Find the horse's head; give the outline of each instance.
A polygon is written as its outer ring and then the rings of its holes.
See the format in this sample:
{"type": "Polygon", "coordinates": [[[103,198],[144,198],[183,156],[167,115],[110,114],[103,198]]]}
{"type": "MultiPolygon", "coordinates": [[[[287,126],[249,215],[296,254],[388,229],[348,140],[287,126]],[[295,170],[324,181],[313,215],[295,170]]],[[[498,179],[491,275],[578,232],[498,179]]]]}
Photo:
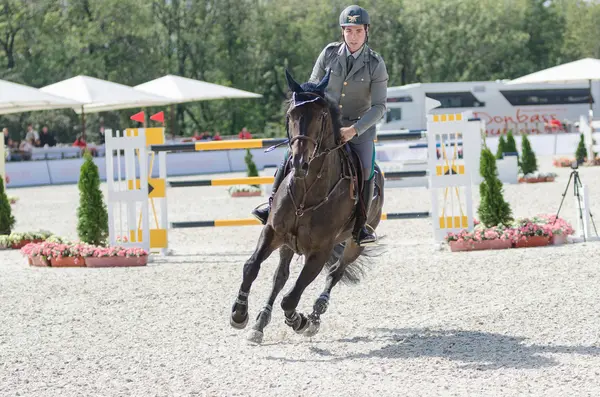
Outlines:
{"type": "Polygon", "coordinates": [[[317,84],[308,82],[300,85],[293,78],[286,69],[286,77],[291,96],[286,116],[288,136],[292,157],[292,162],[295,177],[300,178],[306,177],[309,169],[310,162],[324,152],[324,150],[330,149],[340,141],[339,128],[340,128],[339,115],[335,106],[326,99],[325,90],[329,81],[329,73],[317,84]]]}

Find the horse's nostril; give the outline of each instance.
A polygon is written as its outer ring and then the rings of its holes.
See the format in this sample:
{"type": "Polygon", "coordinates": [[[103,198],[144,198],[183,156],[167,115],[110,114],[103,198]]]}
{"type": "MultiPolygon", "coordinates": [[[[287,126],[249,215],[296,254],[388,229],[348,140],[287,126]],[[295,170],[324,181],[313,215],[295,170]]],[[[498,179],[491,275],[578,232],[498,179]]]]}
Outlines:
{"type": "Polygon", "coordinates": [[[304,162],[302,165],[301,169],[306,172],[307,170],[308,172],[309,164],[306,162],[304,162]]]}

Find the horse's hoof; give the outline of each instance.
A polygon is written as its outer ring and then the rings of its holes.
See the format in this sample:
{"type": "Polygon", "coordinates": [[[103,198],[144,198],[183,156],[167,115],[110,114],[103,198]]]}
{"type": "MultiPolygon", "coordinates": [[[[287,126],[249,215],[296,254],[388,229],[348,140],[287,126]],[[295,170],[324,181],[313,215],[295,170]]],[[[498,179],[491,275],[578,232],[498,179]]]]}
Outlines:
{"type": "Polygon", "coordinates": [[[252,343],[255,344],[261,344],[263,340],[264,333],[260,331],[253,329],[251,330],[250,330],[247,336],[247,340],[252,343]]]}
{"type": "Polygon", "coordinates": [[[294,329],[294,331],[298,334],[303,334],[307,329],[310,323],[310,322],[304,315],[300,314],[300,319],[298,327],[298,329],[294,329]]]}
{"type": "Polygon", "coordinates": [[[303,335],[307,337],[311,337],[315,335],[319,332],[320,327],[320,323],[319,322],[309,321],[309,325],[308,326],[304,332],[303,335]]]}
{"type": "Polygon", "coordinates": [[[247,312],[243,319],[238,319],[241,321],[236,321],[239,320],[235,318],[237,313],[233,312],[230,318],[230,324],[233,328],[238,329],[244,329],[246,326],[248,322],[249,317],[247,312]]]}

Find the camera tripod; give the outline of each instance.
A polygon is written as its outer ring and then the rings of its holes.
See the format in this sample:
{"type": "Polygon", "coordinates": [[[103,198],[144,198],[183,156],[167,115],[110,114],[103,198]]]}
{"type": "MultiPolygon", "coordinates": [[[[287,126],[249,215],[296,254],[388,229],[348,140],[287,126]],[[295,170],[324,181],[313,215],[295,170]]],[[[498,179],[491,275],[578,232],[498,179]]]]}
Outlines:
{"type": "MultiPolygon", "coordinates": [[[[575,164],[570,167],[574,170],[571,173],[564,192],[562,196],[561,202],[554,221],[553,223],[554,225],[557,220],[562,206],[570,184],[572,179],[574,180],[574,196],[577,197],[577,200],[579,212],[579,219],[581,223],[580,223],[583,229],[584,225],[583,216],[583,211],[581,201],[580,190],[579,190],[582,185],[577,168],[579,167],[575,164]]],[[[586,209],[589,213],[590,219],[594,228],[597,238],[598,234],[596,227],[591,211],[587,207],[586,209]]],[[[584,241],[586,241],[585,232],[582,232],[584,241]]]]}

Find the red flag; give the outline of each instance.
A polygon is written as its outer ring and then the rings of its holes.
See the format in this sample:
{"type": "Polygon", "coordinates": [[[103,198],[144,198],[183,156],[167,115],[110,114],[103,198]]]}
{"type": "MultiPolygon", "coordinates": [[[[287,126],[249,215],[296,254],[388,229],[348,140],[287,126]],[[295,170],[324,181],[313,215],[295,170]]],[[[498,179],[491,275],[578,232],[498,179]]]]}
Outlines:
{"type": "Polygon", "coordinates": [[[143,111],[137,113],[130,117],[131,120],[137,121],[141,123],[143,123],[145,120],[145,115],[143,111]]]}
{"type": "Polygon", "coordinates": [[[164,123],[164,111],[159,112],[151,116],[150,117],[151,120],[159,122],[164,123]]]}

